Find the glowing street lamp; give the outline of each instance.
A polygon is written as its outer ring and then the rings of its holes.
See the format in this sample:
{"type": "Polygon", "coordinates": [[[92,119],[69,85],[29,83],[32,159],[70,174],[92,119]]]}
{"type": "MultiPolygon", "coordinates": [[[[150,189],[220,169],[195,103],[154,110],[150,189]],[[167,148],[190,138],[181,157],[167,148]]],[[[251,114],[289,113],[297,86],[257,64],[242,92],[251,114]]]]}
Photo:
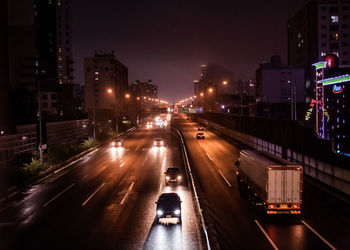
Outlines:
{"type": "Polygon", "coordinates": [[[200,95],[202,98],[204,95],[204,93],[201,92],[200,95]]]}
{"type": "Polygon", "coordinates": [[[208,91],[210,93],[214,92],[213,91],[213,88],[209,88],[208,91]]]}
{"type": "Polygon", "coordinates": [[[125,96],[128,100],[130,98],[130,94],[126,94],[125,96]]]}
{"type": "Polygon", "coordinates": [[[229,83],[227,81],[223,81],[223,85],[227,85],[229,83]]]}

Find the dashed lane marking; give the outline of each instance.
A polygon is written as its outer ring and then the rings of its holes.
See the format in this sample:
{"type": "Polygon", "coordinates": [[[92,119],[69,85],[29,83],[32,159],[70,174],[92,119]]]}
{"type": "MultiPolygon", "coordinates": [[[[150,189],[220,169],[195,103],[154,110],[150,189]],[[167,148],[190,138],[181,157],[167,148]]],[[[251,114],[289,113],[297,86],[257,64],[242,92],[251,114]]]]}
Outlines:
{"type": "Polygon", "coordinates": [[[254,221],[257,225],[259,228],[263,233],[268,240],[275,250],[278,250],[277,246],[275,244],[271,239],[269,236],[257,220],[254,220],[254,221]]]}
{"type": "Polygon", "coordinates": [[[85,206],[86,203],[100,190],[105,184],[106,183],[102,183],[94,192],[82,205],[83,206],[85,206]]]}
{"type": "Polygon", "coordinates": [[[321,239],[324,243],[328,245],[331,249],[335,250],[337,249],[324,238],[315,230],[307,223],[303,220],[300,221],[310,230],[321,239]]]}
{"type": "Polygon", "coordinates": [[[76,184],[74,183],[72,184],[61,192],[47,202],[42,206],[45,207],[60,196],[61,195],[67,191],[68,190],[76,184]]]}

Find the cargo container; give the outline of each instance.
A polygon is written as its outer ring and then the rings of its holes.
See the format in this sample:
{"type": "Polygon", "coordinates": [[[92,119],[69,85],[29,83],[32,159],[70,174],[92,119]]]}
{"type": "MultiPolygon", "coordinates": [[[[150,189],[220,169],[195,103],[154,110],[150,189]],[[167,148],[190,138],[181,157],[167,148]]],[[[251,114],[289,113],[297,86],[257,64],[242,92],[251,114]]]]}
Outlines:
{"type": "Polygon", "coordinates": [[[258,204],[263,206],[267,214],[301,214],[303,182],[303,167],[287,161],[277,159],[269,155],[266,155],[254,150],[241,150],[239,157],[235,164],[237,167],[237,180],[240,187],[246,187],[250,194],[251,194],[255,201],[259,200],[258,204]]]}

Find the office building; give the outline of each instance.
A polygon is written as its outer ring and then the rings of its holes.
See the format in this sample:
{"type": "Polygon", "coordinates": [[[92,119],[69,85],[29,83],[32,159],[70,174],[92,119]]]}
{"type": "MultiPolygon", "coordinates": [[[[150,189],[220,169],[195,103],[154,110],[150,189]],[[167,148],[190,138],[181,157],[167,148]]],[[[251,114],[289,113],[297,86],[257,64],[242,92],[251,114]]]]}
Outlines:
{"type": "Polygon", "coordinates": [[[262,63],[256,72],[256,86],[257,108],[257,115],[260,116],[280,118],[296,120],[298,118],[302,120],[306,104],[305,97],[305,87],[304,68],[295,68],[282,64],[280,56],[271,56],[271,62],[267,63],[262,63]]]}
{"type": "Polygon", "coordinates": [[[118,122],[125,113],[125,96],[128,90],[128,68],[115,58],[113,50],[111,53],[100,53],[96,52],[92,57],[86,57],[84,61],[85,100],[85,108],[90,121],[115,121],[117,116],[118,122]]]}
{"type": "Polygon", "coordinates": [[[11,105],[11,101],[9,85],[9,77],[8,68],[9,70],[8,61],[8,47],[7,24],[7,0],[0,0],[0,34],[2,34],[0,37],[0,56],[1,54],[0,61],[0,136],[13,132],[14,126],[12,118],[11,105]]]}
{"type": "Polygon", "coordinates": [[[313,0],[308,3],[302,8],[292,17],[288,21],[288,64],[298,67],[304,67],[306,74],[307,101],[310,102],[314,95],[314,81],[315,81],[312,64],[324,60],[327,54],[331,53],[339,56],[339,63],[340,67],[350,65],[350,2],[346,0],[313,0]]]}

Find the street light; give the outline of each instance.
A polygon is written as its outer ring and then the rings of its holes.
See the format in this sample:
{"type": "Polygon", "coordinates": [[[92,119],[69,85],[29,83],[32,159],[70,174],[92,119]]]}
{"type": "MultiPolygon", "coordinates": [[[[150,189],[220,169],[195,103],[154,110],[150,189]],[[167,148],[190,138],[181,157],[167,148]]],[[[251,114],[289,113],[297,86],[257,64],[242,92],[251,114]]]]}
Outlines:
{"type": "Polygon", "coordinates": [[[209,88],[208,91],[210,93],[214,92],[213,91],[213,88],[209,88]]]}
{"type": "Polygon", "coordinates": [[[130,94],[126,94],[125,96],[128,100],[130,98],[130,94]]]}
{"type": "MultiPolygon", "coordinates": [[[[118,124],[118,102],[117,93],[115,93],[115,97],[116,107],[115,106],[116,110],[116,119],[115,123],[116,121],[115,129],[117,134],[119,133],[118,124]]],[[[113,92],[114,91],[110,88],[108,88],[107,91],[108,94],[112,94],[113,92]]]]}
{"type": "Polygon", "coordinates": [[[227,85],[229,83],[227,81],[223,81],[223,85],[227,85]]]}
{"type": "Polygon", "coordinates": [[[201,92],[200,95],[202,98],[204,95],[204,93],[201,92]]]}

